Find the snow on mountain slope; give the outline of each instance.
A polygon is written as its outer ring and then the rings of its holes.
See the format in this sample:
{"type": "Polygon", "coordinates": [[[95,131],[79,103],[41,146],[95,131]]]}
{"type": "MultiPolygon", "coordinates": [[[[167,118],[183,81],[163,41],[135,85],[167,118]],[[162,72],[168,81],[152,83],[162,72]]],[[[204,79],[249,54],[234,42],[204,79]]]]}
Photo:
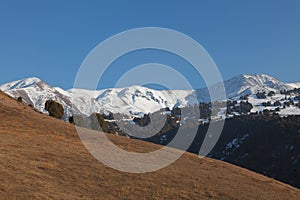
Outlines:
{"type": "Polygon", "coordinates": [[[248,100],[253,106],[252,113],[258,112],[262,112],[267,109],[273,111],[271,110],[281,109],[277,113],[283,116],[292,115],[300,115],[300,109],[295,105],[285,106],[285,103],[289,101],[290,98],[296,104],[300,102],[293,96],[287,96],[280,93],[280,91],[287,90],[292,90],[295,88],[300,88],[300,83],[284,83],[273,77],[264,74],[250,75],[245,74],[233,78],[224,82],[228,98],[232,99],[237,100],[242,96],[249,95],[248,100]],[[267,95],[271,90],[276,93],[272,96],[268,96],[266,95],[266,99],[261,99],[257,98],[256,93],[259,92],[265,92],[267,95]],[[270,102],[271,106],[263,106],[263,103],[268,103],[266,102],[270,102]],[[274,105],[275,102],[280,102],[280,105],[274,105]]]}
{"type": "MultiPolygon", "coordinates": [[[[286,84],[280,81],[273,77],[267,75],[261,74],[254,74],[252,75],[248,74],[244,74],[232,78],[228,80],[224,81],[224,86],[226,90],[226,95],[228,99],[238,99],[242,96],[246,95],[255,94],[259,91],[263,91],[267,92],[267,93],[271,91],[278,92],[285,89],[288,90],[293,89],[295,85],[291,84],[286,84]]],[[[196,94],[200,102],[210,102],[210,100],[209,93],[207,88],[203,88],[196,90],[196,94]]]]}
{"type": "MultiPolygon", "coordinates": [[[[98,112],[103,112],[105,113],[110,112],[115,113],[134,114],[154,112],[162,108],[168,107],[172,108],[176,105],[183,106],[193,103],[189,101],[184,98],[192,93],[192,91],[159,91],[139,86],[133,86],[126,88],[115,88],[96,91],[92,91],[79,89],[74,89],[68,90],[71,94],[76,102],[79,102],[75,99],[80,99],[83,95],[94,100],[89,104],[94,104],[94,109],[98,112]]],[[[84,113],[90,113],[90,111],[84,111],[84,113]]],[[[84,110],[85,105],[81,108],[84,110]]]]}
{"type": "MultiPolygon", "coordinates": [[[[42,112],[47,113],[44,109],[45,102],[50,99],[60,102],[64,106],[65,110],[65,117],[71,115],[71,107],[70,109],[71,101],[71,97],[68,93],[61,89],[52,87],[38,78],[34,77],[33,78],[29,78],[1,85],[0,89],[10,95],[16,98],[21,96],[26,104],[33,105],[37,109],[42,112]]],[[[73,110],[78,112],[77,108],[73,110]]]]}
{"type": "Polygon", "coordinates": [[[0,89],[10,95],[16,98],[21,96],[26,104],[30,104],[40,111],[45,112],[44,107],[45,102],[50,99],[62,103],[65,109],[65,118],[72,115],[74,113],[88,115],[94,112],[107,113],[111,112],[115,113],[132,114],[142,114],[156,111],[162,108],[168,107],[172,108],[175,106],[184,106],[192,103],[196,103],[196,100],[192,101],[190,97],[193,91],[159,91],[139,86],[134,86],[127,88],[116,88],[93,91],[81,89],[71,89],[67,91],[57,87],[52,87],[41,80],[37,78],[29,78],[1,85],[0,89]]]}
{"type": "Polygon", "coordinates": [[[300,88],[300,82],[296,82],[298,83],[289,83],[285,84],[292,88],[300,88]]]}
{"type": "MultiPolygon", "coordinates": [[[[26,104],[31,104],[40,111],[45,112],[44,105],[47,100],[51,99],[63,104],[65,111],[65,118],[75,113],[89,115],[94,112],[106,113],[141,114],[157,111],[162,108],[166,108],[181,107],[197,103],[197,100],[201,102],[209,102],[210,100],[207,88],[203,88],[195,91],[189,90],[165,90],[159,91],[139,86],[134,86],[126,88],[115,88],[93,91],[81,89],[71,89],[66,91],[60,88],[51,86],[37,78],[33,77],[0,85],[1,90],[16,98],[21,96],[26,104]],[[195,99],[196,94],[197,99],[195,99]]],[[[259,107],[263,100],[259,100],[255,98],[255,94],[259,91],[264,91],[266,92],[273,91],[279,94],[280,90],[289,89],[300,86],[298,83],[292,83],[286,84],[272,77],[265,75],[240,75],[224,82],[225,87],[228,98],[237,99],[243,95],[250,95],[249,101],[257,106],[253,109],[259,110],[264,108],[259,107]]],[[[277,98],[283,98],[281,96],[277,98]]]]}
{"type": "Polygon", "coordinates": [[[1,90],[6,91],[20,89],[29,87],[33,85],[37,85],[42,82],[39,78],[33,77],[31,78],[29,78],[21,80],[15,81],[1,85],[1,90]]]}
{"type": "Polygon", "coordinates": [[[252,75],[245,74],[233,78],[224,82],[224,83],[226,90],[227,96],[228,98],[232,98],[239,97],[243,95],[247,95],[251,94],[256,93],[259,91],[263,91],[268,92],[272,91],[279,92],[280,90],[289,89],[293,89],[290,86],[270,76],[262,74],[252,75]]]}

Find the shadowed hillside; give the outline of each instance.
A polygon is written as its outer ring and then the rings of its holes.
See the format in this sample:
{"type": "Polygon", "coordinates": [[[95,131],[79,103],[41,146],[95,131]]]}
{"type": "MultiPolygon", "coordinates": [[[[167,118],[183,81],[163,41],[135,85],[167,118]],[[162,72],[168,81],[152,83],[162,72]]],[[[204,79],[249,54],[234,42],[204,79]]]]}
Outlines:
{"type": "MultiPolygon", "coordinates": [[[[299,199],[300,190],[279,182],[238,167],[225,163],[207,158],[201,159],[194,155],[187,153],[177,161],[167,168],[152,173],[142,174],[132,174],[119,172],[105,166],[92,157],[82,145],[72,125],[36,112],[30,107],[18,102],[4,94],[0,92],[0,199],[120,199],[249,199],[299,199]]],[[[146,152],[160,148],[160,146],[145,142],[112,135],[107,135],[115,144],[129,151],[146,152]]]]}

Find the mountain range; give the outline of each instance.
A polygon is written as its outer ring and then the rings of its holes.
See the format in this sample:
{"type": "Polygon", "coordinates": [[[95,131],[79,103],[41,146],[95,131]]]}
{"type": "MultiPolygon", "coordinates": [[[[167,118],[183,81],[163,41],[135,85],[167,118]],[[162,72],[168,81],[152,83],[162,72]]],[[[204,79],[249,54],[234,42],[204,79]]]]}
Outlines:
{"type": "MultiPolygon", "coordinates": [[[[233,165],[213,159],[207,158],[200,159],[197,155],[186,153],[178,160],[165,168],[151,173],[139,174],[121,172],[106,166],[94,158],[83,146],[73,125],[42,114],[0,92],[0,139],[1,143],[0,164],[0,199],[125,199],[236,199],[285,199],[294,200],[299,199],[300,190],[291,186],[267,177],[233,165]]],[[[105,135],[117,146],[129,152],[145,153],[152,152],[161,148],[161,146],[147,142],[130,139],[111,134],[105,135]]],[[[86,133],[93,142],[98,142],[102,146],[108,146],[107,140],[93,140],[99,133],[88,129],[86,133]]],[[[117,152],[104,152],[117,160],[117,152]]],[[[155,162],[155,157],[149,155],[149,164],[155,162]]],[[[168,152],[173,153],[175,149],[169,149],[168,152]]]]}
{"type": "MultiPolygon", "coordinates": [[[[257,75],[241,75],[225,81],[224,82],[227,98],[223,101],[229,101],[226,108],[219,111],[216,116],[212,114],[211,118],[218,117],[227,118],[219,141],[207,157],[209,157],[231,163],[265,175],[300,188],[300,161],[299,141],[300,107],[300,88],[300,83],[286,83],[267,75],[259,74],[257,75]],[[237,111],[249,103],[253,106],[250,111],[253,115],[237,111]],[[273,111],[269,115],[265,110],[273,111]]],[[[47,100],[54,100],[62,104],[65,110],[64,120],[75,114],[89,115],[94,112],[105,113],[119,113],[130,115],[129,119],[134,122],[135,117],[154,112],[167,107],[171,108],[182,107],[200,102],[209,102],[208,89],[204,88],[193,90],[156,90],[139,86],[133,86],[125,88],[113,88],[94,91],[79,89],[64,90],[58,87],[51,86],[38,78],[33,77],[4,84],[0,86],[0,90],[15,98],[22,97],[23,102],[46,114],[43,106],[47,100]],[[197,101],[192,98],[196,95],[197,101]]],[[[176,113],[174,108],[168,122],[158,134],[145,140],[154,143],[165,145],[173,138],[177,131],[178,127],[185,124],[185,118],[181,120],[176,113]]],[[[199,123],[197,135],[188,151],[198,154],[200,145],[203,141],[203,136],[206,132],[208,118],[203,118],[203,124],[199,123]]],[[[106,120],[112,133],[123,135],[115,125],[113,120],[106,120]]]]}
{"type": "MultiPolygon", "coordinates": [[[[210,99],[207,87],[195,90],[156,90],[140,86],[134,86],[123,88],[112,88],[94,91],[76,88],[65,90],[58,87],[54,87],[35,77],[23,79],[1,85],[0,90],[16,98],[21,96],[26,104],[30,104],[40,111],[45,113],[44,105],[47,100],[54,100],[62,104],[65,109],[65,119],[73,114],[78,114],[89,115],[94,112],[105,113],[120,113],[130,115],[142,115],[146,113],[152,113],[166,107],[170,108],[187,106],[197,103],[193,97],[196,94],[198,102],[209,102],[210,99]]],[[[268,100],[273,101],[284,98],[279,91],[286,90],[290,90],[296,88],[300,88],[300,83],[285,83],[273,77],[262,74],[243,74],[225,81],[224,84],[227,98],[237,100],[242,96],[249,95],[249,102],[254,104],[254,111],[262,110],[261,103],[267,100],[260,100],[256,98],[255,94],[260,91],[268,92],[273,91],[276,95],[268,100]]],[[[300,113],[300,109],[291,109],[287,111],[280,111],[286,114],[291,114],[300,113]]]]}

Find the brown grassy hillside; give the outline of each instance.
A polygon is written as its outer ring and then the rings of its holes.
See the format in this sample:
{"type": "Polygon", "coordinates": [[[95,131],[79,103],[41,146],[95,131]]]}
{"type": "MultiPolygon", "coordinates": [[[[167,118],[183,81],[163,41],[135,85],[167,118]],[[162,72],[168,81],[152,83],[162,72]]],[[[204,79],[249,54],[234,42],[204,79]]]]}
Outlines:
{"type": "MultiPolygon", "coordinates": [[[[72,125],[36,112],[31,108],[12,99],[0,92],[0,199],[212,199],[300,199],[300,190],[252,172],[218,161],[206,158],[200,159],[194,155],[187,153],[172,165],[156,172],[144,174],[131,174],[116,171],[105,166],[92,157],[82,145],[72,125]]],[[[143,152],[160,148],[160,146],[119,136],[109,135],[110,139],[119,146],[130,151],[143,152]]]]}

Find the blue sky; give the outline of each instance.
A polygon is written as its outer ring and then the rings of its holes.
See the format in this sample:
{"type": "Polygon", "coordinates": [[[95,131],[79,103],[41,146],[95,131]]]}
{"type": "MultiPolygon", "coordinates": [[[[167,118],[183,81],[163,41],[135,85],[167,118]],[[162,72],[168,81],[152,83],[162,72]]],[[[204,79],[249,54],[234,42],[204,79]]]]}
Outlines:
{"type": "MultiPolygon", "coordinates": [[[[32,76],[36,76],[53,85],[68,89],[72,87],[77,72],[83,60],[96,45],[110,36],[129,29],[141,27],[162,27],[177,30],[191,37],[200,43],[209,53],[217,65],[224,79],[245,73],[266,73],[287,82],[300,81],[300,1],[295,0],[235,1],[203,1],[199,0],[181,1],[172,0],[158,1],[136,1],[132,0],[124,1],[78,1],[52,1],[27,1],[1,0],[0,5],[0,64],[1,68],[0,79],[1,83],[32,76]]],[[[185,74],[193,73],[184,62],[159,52],[144,51],[116,61],[115,65],[98,88],[112,87],[119,76],[133,65],[154,61],[176,66],[185,74]]],[[[195,77],[192,81],[195,87],[203,87],[203,81],[197,81],[195,77]]]]}

